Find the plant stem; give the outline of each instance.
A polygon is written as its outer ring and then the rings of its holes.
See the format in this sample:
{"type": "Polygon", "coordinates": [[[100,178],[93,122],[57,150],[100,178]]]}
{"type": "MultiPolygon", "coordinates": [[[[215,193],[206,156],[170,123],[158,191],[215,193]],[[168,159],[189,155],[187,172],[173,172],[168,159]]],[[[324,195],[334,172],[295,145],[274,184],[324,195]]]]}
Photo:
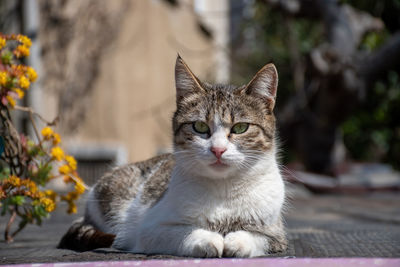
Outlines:
{"type": "Polygon", "coordinates": [[[13,236],[15,236],[15,232],[13,235],[10,235],[10,230],[11,226],[13,223],[17,215],[15,208],[12,211],[11,217],[10,218],[7,224],[4,235],[6,242],[9,243],[13,242],[13,236]]]}
{"type": "Polygon", "coordinates": [[[40,143],[40,147],[42,142],[42,141],[39,134],[36,124],[33,117],[32,112],[29,112],[29,116],[33,127],[34,131],[39,143],[40,143]]]}
{"type": "Polygon", "coordinates": [[[48,125],[51,126],[55,125],[58,119],[58,117],[57,117],[52,121],[51,122],[45,119],[39,114],[29,107],[24,107],[16,105],[14,108],[14,109],[26,112],[30,113],[29,114],[30,120],[34,129],[35,134],[38,140],[40,146],[41,148],[42,141],[40,137],[39,132],[37,128],[36,124],[34,120],[33,115],[37,116],[39,119],[48,125]]]}
{"type": "Polygon", "coordinates": [[[38,113],[32,110],[32,108],[28,107],[24,107],[16,105],[14,108],[16,110],[25,111],[23,112],[28,112],[33,115],[35,115],[41,120],[45,123],[50,126],[54,126],[57,122],[58,121],[58,117],[56,117],[53,121],[49,121],[45,119],[38,113]]]}

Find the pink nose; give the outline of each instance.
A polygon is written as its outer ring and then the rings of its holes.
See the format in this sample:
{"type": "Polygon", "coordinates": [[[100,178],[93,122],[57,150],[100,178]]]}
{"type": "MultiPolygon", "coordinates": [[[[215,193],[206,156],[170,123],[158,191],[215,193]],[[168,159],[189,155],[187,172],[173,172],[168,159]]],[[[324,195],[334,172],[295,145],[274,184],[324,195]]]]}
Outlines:
{"type": "Polygon", "coordinates": [[[211,147],[211,150],[217,158],[218,159],[220,159],[222,154],[226,151],[226,148],[216,147],[211,147]]]}

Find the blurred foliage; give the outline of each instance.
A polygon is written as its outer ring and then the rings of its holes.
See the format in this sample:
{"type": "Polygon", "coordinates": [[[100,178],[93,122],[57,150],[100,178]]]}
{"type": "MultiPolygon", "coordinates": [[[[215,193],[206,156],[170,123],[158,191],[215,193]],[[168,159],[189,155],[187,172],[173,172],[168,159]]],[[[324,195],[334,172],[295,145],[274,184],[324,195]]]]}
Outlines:
{"type": "MultiPolygon", "coordinates": [[[[233,40],[232,48],[234,52],[233,57],[232,76],[236,84],[242,84],[267,62],[273,62],[277,67],[279,74],[279,87],[276,114],[278,114],[287,103],[288,98],[295,93],[294,72],[295,64],[301,64],[305,67],[311,50],[316,47],[324,41],[323,25],[317,20],[289,17],[270,7],[262,1],[256,1],[245,13],[241,31],[241,39],[233,40]],[[294,52],[293,45],[297,48],[294,52]]],[[[341,128],[346,147],[351,157],[356,160],[370,160],[387,162],[400,169],[400,81],[398,70],[393,70],[368,90],[365,100],[360,106],[356,107],[353,115],[344,122],[341,128]]],[[[341,4],[348,4],[382,19],[386,28],[380,32],[372,32],[365,35],[359,47],[360,51],[367,53],[374,51],[387,41],[391,34],[400,29],[400,0],[341,0],[341,4]]],[[[287,150],[284,161],[288,161],[294,154],[287,150]]]]}
{"type": "Polygon", "coordinates": [[[287,99],[295,92],[292,69],[295,63],[289,47],[294,42],[298,48],[299,56],[299,60],[304,61],[312,48],[318,46],[323,40],[323,29],[320,23],[306,19],[299,18],[288,20],[282,13],[274,11],[271,7],[261,2],[256,1],[251,9],[252,15],[244,18],[241,30],[243,40],[236,40],[233,45],[233,49],[238,52],[233,55],[235,64],[232,67],[232,79],[235,84],[242,84],[248,82],[249,77],[253,76],[264,64],[271,62],[275,64],[279,73],[279,84],[277,108],[278,110],[285,104],[287,99]],[[245,41],[246,49],[244,50],[240,47],[245,41]]]}
{"type": "MultiPolygon", "coordinates": [[[[381,161],[389,163],[396,168],[400,170],[400,117],[397,115],[400,114],[400,78],[398,70],[389,71],[386,76],[377,82],[367,92],[366,100],[358,107],[350,118],[343,123],[341,128],[345,145],[352,158],[357,160],[376,161],[381,161]]],[[[384,0],[380,1],[368,0],[346,0],[341,2],[351,5],[356,8],[362,10],[382,19],[385,24],[385,30],[381,32],[373,32],[366,34],[360,46],[360,50],[364,50],[370,52],[377,49],[387,41],[391,34],[400,29],[400,0],[384,0]]]]}
{"type": "Polygon", "coordinates": [[[366,100],[348,120],[343,123],[342,130],[345,144],[353,159],[373,161],[382,160],[390,163],[395,167],[400,169],[400,135],[400,101],[400,78],[398,73],[392,71],[387,74],[387,79],[377,82],[373,88],[373,90],[369,90],[366,100]]]}

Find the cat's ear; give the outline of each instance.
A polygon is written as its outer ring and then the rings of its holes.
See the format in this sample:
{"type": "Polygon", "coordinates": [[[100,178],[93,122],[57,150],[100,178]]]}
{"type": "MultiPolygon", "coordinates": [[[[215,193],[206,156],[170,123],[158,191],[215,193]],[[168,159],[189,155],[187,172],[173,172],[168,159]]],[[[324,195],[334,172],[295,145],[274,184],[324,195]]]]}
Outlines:
{"type": "Polygon", "coordinates": [[[261,97],[266,99],[271,110],[274,108],[275,102],[278,83],[278,74],[275,65],[271,63],[266,65],[260,70],[256,74],[243,90],[247,94],[252,95],[256,97],[261,97]]]}
{"type": "Polygon", "coordinates": [[[178,55],[176,60],[175,71],[176,94],[177,102],[191,94],[196,93],[204,92],[205,91],[201,85],[200,80],[196,77],[183,60],[178,53],[178,55]]]}

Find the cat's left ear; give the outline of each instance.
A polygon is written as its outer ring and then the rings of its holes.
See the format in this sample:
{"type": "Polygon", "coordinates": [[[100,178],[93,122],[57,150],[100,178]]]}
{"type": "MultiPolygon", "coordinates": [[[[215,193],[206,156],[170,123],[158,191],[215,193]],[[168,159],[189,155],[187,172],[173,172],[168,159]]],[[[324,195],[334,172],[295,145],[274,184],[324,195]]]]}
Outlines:
{"type": "Polygon", "coordinates": [[[271,63],[266,65],[260,70],[256,74],[243,90],[246,94],[264,98],[268,101],[268,105],[271,110],[274,108],[275,102],[278,83],[278,74],[275,65],[271,63]]]}
{"type": "Polygon", "coordinates": [[[178,54],[176,61],[175,70],[176,93],[177,103],[186,97],[192,94],[197,93],[204,93],[205,91],[202,86],[200,81],[193,73],[188,66],[178,54]]]}

